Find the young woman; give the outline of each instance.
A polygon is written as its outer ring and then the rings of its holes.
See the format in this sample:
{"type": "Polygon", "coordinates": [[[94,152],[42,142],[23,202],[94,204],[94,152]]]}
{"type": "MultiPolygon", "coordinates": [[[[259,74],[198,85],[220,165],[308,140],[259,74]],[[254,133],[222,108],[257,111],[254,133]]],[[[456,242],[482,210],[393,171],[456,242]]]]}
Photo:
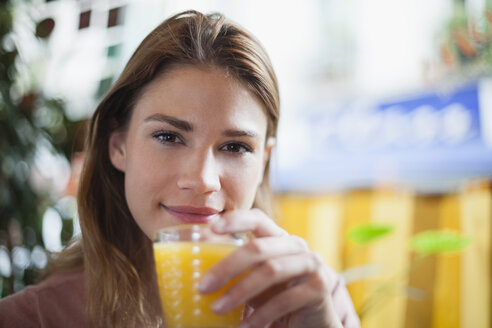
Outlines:
{"type": "Polygon", "coordinates": [[[247,274],[213,305],[214,312],[225,313],[241,303],[247,304],[242,327],[359,327],[359,321],[342,281],[300,238],[288,234],[270,219],[269,158],[274,145],[279,115],[279,95],[277,81],[268,56],[257,40],[219,14],[206,15],[189,10],[167,19],[143,40],[113,87],[99,105],[90,123],[78,198],[82,234],[54,260],[44,281],[0,302],[0,326],[11,327],[145,327],[166,326],[162,319],[150,239],[157,229],[183,223],[210,223],[218,233],[249,231],[256,237],[204,275],[199,284],[200,292],[208,293],[220,288],[236,275],[247,270],[247,274]]]}

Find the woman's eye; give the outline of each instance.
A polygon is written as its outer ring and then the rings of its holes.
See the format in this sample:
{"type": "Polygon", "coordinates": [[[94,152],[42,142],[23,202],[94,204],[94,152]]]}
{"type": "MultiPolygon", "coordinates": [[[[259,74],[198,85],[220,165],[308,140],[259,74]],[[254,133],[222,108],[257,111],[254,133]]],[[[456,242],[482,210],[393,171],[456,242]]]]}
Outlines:
{"type": "Polygon", "coordinates": [[[164,143],[181,143],[183,142],[179,136],[173,133],[165,132],[157,132],[152,135],[152,137],[158,140],[159,142],[164,143]]]}
{"type": "Polygon", "coordinates": [[[241,143],[230,143],[222,147],[222,151],[223,150],[234,153],[241,153],[252,152],[252,151],[251,147],[241,143]]]}

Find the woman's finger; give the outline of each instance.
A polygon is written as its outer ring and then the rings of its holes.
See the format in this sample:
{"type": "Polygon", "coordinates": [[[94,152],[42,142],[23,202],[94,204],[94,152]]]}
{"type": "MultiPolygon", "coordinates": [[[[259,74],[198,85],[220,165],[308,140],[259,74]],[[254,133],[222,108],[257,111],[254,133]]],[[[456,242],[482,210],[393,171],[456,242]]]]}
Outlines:
{"type": "Polygon", "coordinates": [[[288,255],[307,253],[308,249],[306,242],[302,238],[291,235],[286,235],[281,237],[267,237],[254,239],[244,246],[239,248],[230,255],[209,269],[199,282],[198,289],[204,293],[210,293],[219,289],[233,279],[241,274],[266,260],[288,255]]]}
{"type": "Polygon", "coordinates": [[[220,233],[251,232],[255,237],[280,236],[289,235],[286,231],[281,228],[269,217],[262,211],[257,209],[247,210],[229,211],[220,215],[220,218],[212,223],[212,228],[215,232],[220,233]]]}
{"type": "Polygon", "coordinates": [[[303,283],[296,285],[281,292],[273,297],[268,301],[258,308],[246,319],[241,327],[263,327],[273,322],[281,319],[292,313],[296,313],[295,319],[290,319],[298,321],[299,325],[290,321],[288,325],[299,326],[317,327],[324,322],[332,320],[336,323],[336,315],[332,307],[329,303],[329,285],[323,271],[318,271],[303,283]],[[320,312],[325,312],[327,317],[333,316],[333,318],[322,318],[318,315],[309,315],[320,312]],[[307,322],[312,318],[320,322],[307,322]],[[323,306],[327,309],[322,310],[323,306]]]}
{"type": "Polygon", "coordinates": [[[243,278],[234,285],[220,298],[213,303],[213,310],[220,314],[225,313],[250,300],[254,299],[257,295],[261,295],[265,299],[270,298],[279,291],[272,290],[272,294],[268,295],[263,294],[271,287],[277,285],[283,282],[290,281],[296,278],[311,274],[318,270],[322,264],[316,256],[312,253],[299,253],[299,254],[277,257],[266,260],[256,266],[243,278]]]}

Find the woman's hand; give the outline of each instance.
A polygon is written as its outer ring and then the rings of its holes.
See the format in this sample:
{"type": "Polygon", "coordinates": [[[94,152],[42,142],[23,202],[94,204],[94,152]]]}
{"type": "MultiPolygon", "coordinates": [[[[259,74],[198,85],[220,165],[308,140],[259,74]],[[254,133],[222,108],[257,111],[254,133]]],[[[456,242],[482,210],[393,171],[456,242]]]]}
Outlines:
{"type": "Polygon", "coordinates": [[[219,233],[252,232],[256,238],[210,269],[199,283],[199,290],[204,293],[211,293],[221,288],[234,278],[248,270],[245,276],[234,285],[211,306],[216,313],[223,314],[245,303],[254,309],[253,313],[246,319],[240,327],[266,327],[269,323],[273,327],[305,328],[342,327],[333,306],[328,278],[327,269],[320,256],[310,250],[303,239],[289,234],[278,226],[261,210],[254,209],[245,211],[233,211],[225,213],[212,225],[212,229],[219,233]]]}

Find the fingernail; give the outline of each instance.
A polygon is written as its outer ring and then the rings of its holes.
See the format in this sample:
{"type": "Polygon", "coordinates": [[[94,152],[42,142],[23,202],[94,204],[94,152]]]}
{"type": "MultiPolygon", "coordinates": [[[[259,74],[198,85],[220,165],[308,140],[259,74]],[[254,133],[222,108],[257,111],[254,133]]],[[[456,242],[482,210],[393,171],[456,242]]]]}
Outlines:
{"type": "Polygon", "coordinates": [[[238,327],[239,328],[251,328],[251,325],[249,323],[245,322],[241,323],[238,327]]]}
{"type": "Polygon", "coordinates": [[[197,289],[201,292],[206,292],[212,288],[214,283],[214,278],[209,275],[205,275],[198,283],[197,289]]]}
{"type": "Polygon", "coordinates": [[[212,310],[215,312],[222,312],[227,309],[227,306],[229,302],[229,300],[227,296],[222,296],[222,297],[212,303],[212,310]]]}

